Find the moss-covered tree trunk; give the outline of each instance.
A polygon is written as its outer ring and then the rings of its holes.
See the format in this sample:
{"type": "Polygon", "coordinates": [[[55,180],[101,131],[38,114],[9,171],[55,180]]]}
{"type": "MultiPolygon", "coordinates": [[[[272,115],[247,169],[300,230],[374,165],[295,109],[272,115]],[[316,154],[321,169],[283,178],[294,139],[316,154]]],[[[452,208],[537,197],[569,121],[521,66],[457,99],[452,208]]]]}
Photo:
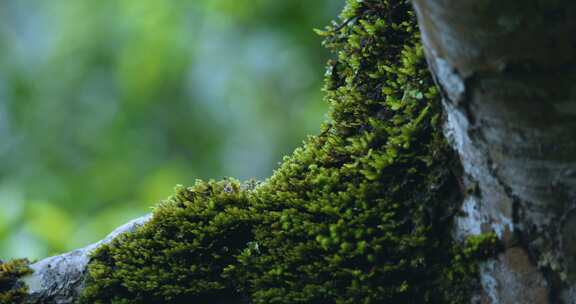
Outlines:
{"type": "Polygon", "coordinates": [[[482,285],[492,303],[576,303],[576,115],[576,2],[567,0],[550,1],[516,0],[414,0],[429,65],[443,94],[444,108],[447,115],[447,131],[460,155],[465,171],[468,185],[475,189],[467,198],[465,205],[468,216],[459,226],[462,233],[495,230],[508,247],[498,259],[482,266],[482,285]]]}
{"type": "Polygon", "coordinates": [[[441,94],[429,74],[412,4],[404,0],[349,0],[339,20],[319,33],[336,56],[327,66],[325,93],[331,107],[328,121],[283,163],[271,177],[261,183],[242,184],[234,180],[198,182],[193,187],[178,187],[175,195],[160,204],[152,215],[128,224],[102,242],[84,249],[31,264],[32,275],[23,260],[0,264],[0,303],[9,303],[323,303],[560,303],[573,303],[574,249],[575,163],[576,106],[571,95],[573,47],[574,7],[569,1],[415,0],[428,61],[441,94]],[[461,158],[446,144],[445,133],[461,158]],[[504,252],[495,236],[503,240],[504,252]]]}

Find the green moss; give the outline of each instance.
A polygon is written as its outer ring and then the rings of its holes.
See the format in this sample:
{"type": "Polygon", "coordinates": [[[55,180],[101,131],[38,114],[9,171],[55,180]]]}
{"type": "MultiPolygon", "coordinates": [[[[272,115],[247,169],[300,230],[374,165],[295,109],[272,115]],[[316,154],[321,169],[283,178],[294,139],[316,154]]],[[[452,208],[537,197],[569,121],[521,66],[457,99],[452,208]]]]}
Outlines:
{"type": "Polygon", "coordinates": [[[184,297],[193,299],[201,303],[214,303],[224,301],[235,293],[234,281],[222,279],[226,267],[236,263],[236,256],[246,250],[247,243],[253,240],[252,228],[256,219],[249,207],[250,191],[241,189],[239,183],[233,179],[219,182],[198,182],[191,188],[177,187],[176,195],[161,204],[155,211],[152,219],[145,228],[136,233],[125,235],[109,246],[105,246],[96,253],[95,259],[90,268],[90,278],[93,283],[88,285],[85,291],[85,298],[87,303],[132,303],[136,302],[157,303],[180,300],[184,297]]]}
{"type": "Polygon", "coordinates": [[[31,273],[31,269],[28,267],[29,261],[25,259],[18,259],[3,263],[0,260],[0,304],[12,304],[25,303],[27,292],[27,288],[19,279],[25,275],[31,273]]]}
{"type": "Polygon", "coordinates": [[[408,2],[399,0],[350,0],[341,17],[341,25],[328,27],[319,33],[325,37],[324,44],[338,57],[328,63],[325,90],[326,100],[331,104],[330,119],[322,126],[321,133],[306,140],[302,147],[286,158],[272,177],[262,183],[245,186],[234,180],[199,182],[191,188],[179,187],[174,196],[164,202],[155,210],[153,219],[137,232],[124,236],[95,252],[89,270],[89,280],[82,300],[88,303],[465,303],[478,272],[475,261],[484,258],[483,251],[489,238],[473,239],[467,244],[458,244],[449,237],[452,220],[461,200],[455,172],[459,172],[458,162],[442,137],[440,99],[427,70],[413,12],[408,2]]]}
{"type": "Polygon", "coordinates": [[[455,244],[451,250],[451,263],[444,268],[440,288],[442,289],[446,299],[444,303],[451,304],[470,303],[469,297],[473,290],[478,289],[478,281],[473,280],[478,276],[479,270],[479,266],[478,261],[484,260],[495,256],[503,250],[502,244],[497,237],[495,233],[488,233],[469,237],[464,244],[455,244]]]}

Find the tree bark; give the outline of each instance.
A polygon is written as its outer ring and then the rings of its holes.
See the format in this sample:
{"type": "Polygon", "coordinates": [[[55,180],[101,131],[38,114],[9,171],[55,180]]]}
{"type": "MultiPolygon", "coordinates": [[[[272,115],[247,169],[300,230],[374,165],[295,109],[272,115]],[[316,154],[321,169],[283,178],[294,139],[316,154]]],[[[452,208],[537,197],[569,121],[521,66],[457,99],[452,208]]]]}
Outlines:
{"type": "Polygon", "coordinates": [[[460,218],[456,234],[465,235],[494,230],[505,243],[507,249],[495,260],[485,263],[482,267],[483,300],[490,303],[576,303],[576,84],[576,3],[572,1],[501,0],[414,0],[429,66],[443,94],[443,103],[447,117],[445,131],[461,158],[470,192],[464,204],[465,217],[460,218]]]}

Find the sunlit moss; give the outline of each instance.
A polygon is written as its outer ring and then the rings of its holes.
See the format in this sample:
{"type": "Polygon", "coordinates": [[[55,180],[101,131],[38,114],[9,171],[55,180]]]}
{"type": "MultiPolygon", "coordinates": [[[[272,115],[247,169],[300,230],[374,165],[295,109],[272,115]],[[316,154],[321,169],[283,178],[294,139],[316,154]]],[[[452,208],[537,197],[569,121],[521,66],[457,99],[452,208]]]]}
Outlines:
{"type": "Polygon", "coordinates": [[[449,237],[452,220],[461,200],[457,181],[458,163],[442,137],[440,104],[438,94],[427,71],[414,15],[407,0],[349,0],[338,23],[318,32],[325,37],[324,45],[336,54],[336,59],[329,62],[326,75],[325,96],[330,105],[329,120],[322,126],[321,133],[306,140],[302,147],[286,158],[272,177],[260,184],[243,185],[234,180],[199,182],[191,188],[179,187],[174,196],[164,202],[155,210],[153,219],[137,232],[120,238],[95,252],[89,270],[89,279],[83,298],[86,303],[373,303],[451,303],[466,302],[478,271],[476,266],[467,267],[485,256],[487,241],[472,240],[467,244],[458,244],[449,237]]]}
{"type": "Polygon", "coordinates": [[[0,260],[0,304],[12,304],[25,303],[27,292],[27,288],[19,279],[23,276],[31,272],[30,268],[28,267],[29,261],[25,259],[18,259],[3,263],[0,260]]]}

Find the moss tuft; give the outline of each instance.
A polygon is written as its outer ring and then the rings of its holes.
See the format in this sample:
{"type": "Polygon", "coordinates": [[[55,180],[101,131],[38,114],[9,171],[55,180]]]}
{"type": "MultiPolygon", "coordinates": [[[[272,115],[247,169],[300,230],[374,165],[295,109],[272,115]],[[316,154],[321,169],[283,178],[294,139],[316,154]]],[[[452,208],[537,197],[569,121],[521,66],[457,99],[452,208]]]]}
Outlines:
{"type": "Polygon", "coordinates": [[[164,202],[155,210],[153,219],[137,232],[122,237],[96,251],[89,269],[89,280],[82,300],[87,303],[449,303],[466,302],[477,275],[476,261],[485,257],[491,238],[473,239],[467,244],[458,244],[449,237],[452,220],[461,200],[457,180],[458,162],[442,137],[439,95],[427,71],[414,14],[407,0],[348,0],[339,24],[317,32],[325,37],[324,44],[337,55],[328,64],[324,91],[332,110],[319,135],[311,137],[285,161],[269,179],[260,184],[242,187],[236,180],[200,182],[189,188],[179,187],[174,196],[164,202]]]}
{"type": "Polygon", "coordinates": [[[0,304],[12,304],[25,303],[27,292],[26,286],[20,280],[21,277],[32,272],[30,268],[28,267],[30,263],[27,259],[16,259],[3,264],[0,260],[0,304]]]}

